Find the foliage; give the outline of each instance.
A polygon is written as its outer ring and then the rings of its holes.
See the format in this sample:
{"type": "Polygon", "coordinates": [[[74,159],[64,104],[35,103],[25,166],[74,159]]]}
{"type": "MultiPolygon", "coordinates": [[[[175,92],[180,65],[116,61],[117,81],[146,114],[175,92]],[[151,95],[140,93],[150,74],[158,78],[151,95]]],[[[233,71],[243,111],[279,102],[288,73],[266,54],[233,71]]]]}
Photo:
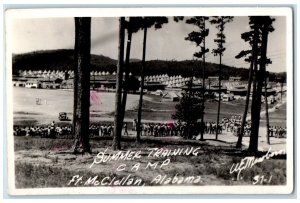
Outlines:
{"type": "Polygon", "coordinates": [[[167,17],[130,17],[129,21],[126,21],[125,26],[126,29],[130,28],[132,33],[135,33],[139,31],[140,30],[144,29],[144,27],[148,28],[155,27],[153,28],[158,29],[162,28],[162,25],[169,22],[167,17]]]}
{"type": "Polygon", "coordinates": [[[183,93],[179,103],[175,106],[176,112],[172,116],[173,119],[178,119],[180,123],[181,122],[185,122],[187,126],[187,128],[191,130],[190,131],[187,136],[190,137],[193,132],[194,134],[197,127],[197,120],[200,119],[204,109],[202,107],[202,99],[199,93],[199,92],[194,91],[192,87],[192,80],[190,80],[188,84],[188,88],[183,93]]]}
{"type": "MultiPolygon", "coordinates": [[[[258,34],[258,38],[256,39],[258,47],[257,52],[257,58],[258,56],[257,62],[260,63],[260,57],[261,53],[260,52],[261,36],[261,32],[262,22],[259,16],[250,16],[249,19],[249,25],[251,30],[247,32],[245,32],[241,34],[241,38],[246,42],[248,42],[250,46],[253,46],[255,33],[255,26],[257,26],[258,30],[257,29],[258,34]]],[[[250,49],[248,50],[243,50],[234,58],[239,59],[244,57],[246,62],[251,62],[252,58],[252,50],[250,49]]],[[[268,32],[273,32],[274,30],[273,26],[271,25],[270,25],[268,30],[270,31],[268,32]]],[[[266,60],[266,64],[272,64],[272,62],[269,57],[266,60]]],[[[270,20],[273,22],[274,20],[275,19],[270,20]]]]}
{"type": "MultiPolygon", "coordinates": [[[[266,75],[266,65],[271,62],[267,57],[268,33],[274,31],[274,28],[272,26],[272,22],[276,19],[274,19],[269,16],[249,16],[250,21],[249,24],[254,33],[253,38],[253,47],[258,47],[259,52],[253,49],[253,58],[252,56],[253,63],[259,64],[259,71],[256,67],[254,70],[254,75],[255,75],[253,83],[252,103],[251,116],[251,133],[249,147],[249,152],[256,152],[258,149],[258,143],[260,120],[261,104],[262,90],[265,82],[265,89],[266,87],[265,77],[266,75]],[[254,56],[260,56],[260,60],[256,57],[254,56]],[[259,42],[261,38],[261,44],[259,42]]],[[[269,127],[268,114],[266,115],[267,125],[267,131],[268,131],[269,127]]],[[[269,133],[267,132],[267,136],[269,133]]],[[[268,112],[268,110],[265,111],[268,112]]]]}
{"type": "Polygon", "coordinates": [[[216,129],[217,127],[216,134],[216,140],[218,139],[219,127],[220,112],[221,104],[221,89],[222,83],[221,85],[222,74],[222,70],[221,72],[222,66],[222,60],[223,52],[224,52],[226,48],[224,47],[225,39],[224,28],[225,30],[225,24],[230,22],[233,21],[233,17],[231,16],[213,16],[211,21],[209,22],[213,25],[216,25],[216,27],[218,31],[214,40],[215,44],[216,42],[217,48],[212,49],[212,54],[213,52],[214,56],[219,56],[219,60],[218,77],[218,93],[219,91],[218,98],[218,109],[217,116],[216,129]]]}
{"type": "Polygon", "coordinates": [[[197,26],[199,29],[199,31],[194,31],[190,33],[189,34],[185,39],[193,42],[197,45],[196,46],[200,48],[200,51],[194,53],[194,56],[198,58],[202,58],[205,53],[209,52],[209,49],[206,48],[204,43],[205,39],[205,37],[207,37],[209,33],[209,29],[206,29],[205,25],[205,21],[209,19],[208,17],[202,16],[198,16],[187,19],[186,22],[187,24],[191,24],[197,26]]]}
{"type": "Polygon", "coordinates": [[[222,55],[226,48],[222,45],[225,43],[226,36],[225,38],[224,32],[225,24],[233,21],[233,17],[231,16],[213,16],[211,21],[210,19],[210,23],[216,25],[217,30],[218,28],[218,32],[216,35],[216,39],[215,37],[214,42],[216,42],[217,46],[217,48],[213,49],[212,52],[215,56],[218,55],[222,55]]]}
{"type": "Polygon", "coordinates": [[[186,93],[184,93],[182,99],[181,97],[180,103],[175,106],[176,110],[176,113],[172,116],[173,118],[183,122],[188,122],[194,124],[196,123],[203,111],[202,112],[201,105],[201,101],[200,97],[194,96],[190,96],[186,93]]]}

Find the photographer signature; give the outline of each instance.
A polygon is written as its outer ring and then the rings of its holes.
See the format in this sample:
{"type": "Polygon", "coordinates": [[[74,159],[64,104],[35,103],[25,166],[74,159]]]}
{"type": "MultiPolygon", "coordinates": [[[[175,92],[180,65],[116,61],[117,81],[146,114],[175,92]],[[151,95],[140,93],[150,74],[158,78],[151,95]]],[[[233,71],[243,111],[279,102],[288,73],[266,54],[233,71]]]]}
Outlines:
{"type": "MultiPolygon", "coordinates": [[[[230,169],[230,174],[237,173],[237,180],[240,180],[240,175],[242,171],[252,167],[258,163],[260,163],[267,159],[269,159],[275,156],[279,155],[286,154],[285,150],[282,150],[271,152],[271,146],[265,155],[261,157],[249,156],[244,158],[238,163],[233,163],[230,169]]],[[[257,180],[256,182],[258,182],[257,180]]]]}

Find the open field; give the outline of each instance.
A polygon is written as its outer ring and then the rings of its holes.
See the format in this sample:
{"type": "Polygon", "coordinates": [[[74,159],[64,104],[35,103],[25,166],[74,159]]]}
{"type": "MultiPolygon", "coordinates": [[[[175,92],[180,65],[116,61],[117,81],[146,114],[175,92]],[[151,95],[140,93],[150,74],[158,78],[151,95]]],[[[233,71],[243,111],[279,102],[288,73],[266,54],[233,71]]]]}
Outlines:
{"type": "MultiPolygon", "coordinates": [[[[50,124],[53,120],[58,121],[59,112],[66,112],[70,118],[72,118],[73,110],[73,91],[69,90],[65,90],[37,89],[23,88],[13,87],[13,100],[14,124],[19,123],[27,120],[32,122],[36,122],[39,124],[50,124]],[[37,97],[41,99],[41,105],[36,105],[36,101],[37,97]]],[[[115,93],[99,92],[96,93],[99,102],[91,102],[91,106],[90,109],[91,115],[102,115],[114,111],[114,101],[115,93]]],[[[128,95],[127,108],[128,109],[134,108],[137,104],[138,99],[138,95],[128,95]]]]}
{"type": "MultiPolygon", "coordinates": [[[[287,111],[286,107],[287,108],[286,102],[285,102],[277,109],[269,113],[269,117],[270,125],[273,126],[286,126],[286,122],[287,116],[286,111],[287,111]]],[[[263,114],[263,116],[261,118],[261,125],[265,125],[265,114],[263,114]]]]}
{"type": "MultiPolygon", "coordinates": [[[[151,139],[142,138],[142,143],[137,145],[132,138],[123,138],[122,143],[123,150],[141,151],[142,158],[135,160],[128,160],[110,161],[95,165],[91,169],[90,167],[97,153],[104,151],[107,147],[111,146],[111,138],[91,139],[91,145],[93,152],[91,155],[74,155],[70,151],[73,141],[69,139],[56,139],[23,137],[15,137],[16,188],[47,187],[63,187],[74,186],[73,184],[68,185],[73,176],[78,174],[83,177],[83,182],[90,177],[112,177],[121,178],[130,175],[135,178],[140,178],[145,186],[150,185],[160,186],[161,185],[179,185],[177,184],[162,184],[154,182],[153,179],[159,175],[171,177],[175,176],[182,177],[199,176],[202,180],[198,183],[186,183],[182,185],[253,185],[254,179],[258,174],[270,178],[270,182],[262,184],[279,185],[286,184],[286,159],[285,155],[276,157],[276,159],[265,160],[241,172],[242,179],[237,180],[237,173],[230,173],[230,169],[233,164],[239,162],[243,157],[247,156],[247,152],[234,149],[232,145],[224,142],[216,143],[200,142],[190,141],[151,139]],[[145,167],[149,162],[161,164],[166,159],[162,157],[156,158],[147,155],[148,151],[154,147],[168,150],[198,148],[198,153],[196,156],[190,155],[180,155],[170,157],[170,162],[167,166],[148,169],[145,167]],[[126,164],[125,170],[119,171],[115,170],[122,164],[126,164]],[[138,170],[132,170],[132,167],[137,163],[141,164],[138,170]]],[[[106,151],[107,155],[117,153],[109,149],[106,151]]],[[[261,152],[259,156],[265,155],[267,152],[261,152]]],[[[79,184],[75,186],[85,186],[79,184]]]]}
{"type": "MultiPolygon", "coordinates": [[[[50,124],[54,119],[58,125],[70,125],[72,121],[67,121],[59,122],[57,116],[60,111],[68,112],[69,117],[72,118],[72,100],[73,92],[64,90],[48,90],[19,88],[14,88],[14,125],[29,126],[33,125],[50,124]],[[35,105],[35,97],[43,98],[48,103],[40,105],[35,105]]],[[[175,106],[178,102],[162,101],[159,96],[151,95],[144,95],[142,119],[145,122],[161,122],[172,121],[171,116],[175,111],[175,106]]],[[[96,104],[92,102],[90,122],[98,124],[99,122],[103,124],[108,123],[113,123],[114,119],[114,93],[110,93],[98,92],[101,102],[96,104]]],[[[125,121],[128,124],[129,136],[134,137],[137,132],[131,131],[133,118],[137,118],[137,113],[138,95],[129,95],[127,105],[127,110],[125,116],[125,121]]],[[[236,100],[234,101],[221,103],[221,117],[230,117],[233,115],[242,115],[244,108],[244,100],[236,100]]],[[[274,105],[270,105],[270,111],[269,115],[270,119],[270,125],[286,126],[286,103],[284,103],[278,107],[280,108],[273,108],[274,105]]],[[[259,142],[259,150],[268,150],[270,146],[266,142],[265,114],[262,112],[261,122],[259,142]]],[[[215,121],[217,113],[217,102],[206,102],[205,117],[205,121],[215,121]]],[[[273,150],[286,149],[286,139],[281,139],[271,138],[271,146],[273,150]]],[[[223,134],[219,135],[219,140],[230,143],[234,143],[237,141],[237,137],[230,132],[223,132],[223,134]]],[[[205,134],[203,138],[212,140],[216,136],[212,134],[205,134]]],[[[248,146],[249,141],[249,137],[245,137],[243,140],[243,145],[248,146]]],[[[264,110],[264,105],[262,105],[262,111],[264,110]]]]}
{"type": "MultiPolygon", "coordinates": [[[[98,152],[104,151],[108,146],[108,156],[117,152],[109,149],[112,144],[112,137],[91,137],[92,155],[75,155],[70,152],[74,141],[68,136],[55,139],[36,137],[14,137],[16,188],[47,187],[67,187],[75,185],[68,185],[73,176],[78,174],[86,179],[97,176],[101,178],[108,177],[124,178],[130,175],[134,178],[141,179],[144,185],[164,185],[153,182],[154,178],[160,175],[170,177],[178,176],[183,177],[190,176],[201,177],[201,181],[197,183],[184,183],[184,185],[252,185],[258,176],[269,177],[270,182],[261,184],[281,185],[286,184],[286,155],[279,156],[274,159],[266,160],[240,173],[243,179],[237,180],[237,173],[230,173],[231,166],[248,155],[246,150],[249,143],[249,137],[243,137],[243,150],[238,150],[234,148],[237,138],[229,132],[225,132],[219,136],[219,140],[214,140],[214,134],[204,134],[205,141],[185,140],[180,137],[142,137],[142,143],[137,145],[134,140],[135,132],[131,130],[132,120],[137,116],[138,95],[129,95],[127,105],[125,120],[128,124],[129,136],[122,137],[122,150],[141,151],[143,159],[126,161],[112,161],[89,168],[98,152]],[[170,163],[162,168],[146,169],[146,164],[156,162],[160,164],[166,159],[148,157],[147,152],[154,148],[161,148],[165,150],[187,149],[200,147],[198,156],[178,156],[170,157],[170,163]],[[122,171],[115,171],[122,164],[126,164],[126,169],[122,171]],[[141,168],[136,171],[132,171],[132,167],[136,164],[140,164],[141,168]]],[[[39,125],[48,124],[54,119],[58,125],[70,124],[71,121],[58,122],[58,112],[67,112],[72,119],[73,92],[64,90],[47,90],[20,88],[14,88],[14,125],[39,125]],[[36,97],[42,99],[42,105],[36,105],[36,97]]],[[[176,102],[160,101],[158,97],[145,95],[143,105],[143,112],[142,117],[143,121],[156,122],[163,122],[171,120],[171,116],[175,110],[176,102]]],[[[100,123],[113,122],[114,100],[114,93],[99,93],[97,95],[101,102],[91,102],[91,123],[100,123]]],[[[286,150],[286,139],[271,138],[271,145],[266,144],[264,115],[262,115],[259,142],[259,156],[265,155],[267,150],[271,147],[272,151],[286,150]]],[[[242,115],[244,104],[243,99],[221,103],[221,117],[229,117],[233,115],[242,115]]],[[[284,104],[277,109],[273,109],[270,113],[270,124],[285,126],[286,118],[286,105],[284,104]]],[[[217,110],[217,102],[206,102],[205,117],[206,121],[215,121],[217,110]]]]}
{"type": "MultiPolygon", "coordinates": [[[[72,120],[59,122],[57,117],[59,112],[63,111],[68,113],[69,117],[72,118],[73,92],[65,90],[54,90],[19,88],[14,88],[14,125],[18,125],[25,126],[49,124],[54,120],[56,121],[57,125],[70,125],[72,120]],[[37,98],[41,98],[47,102],[41,105],[36,105],[35,100],[37,98]]],[[[179,102],[163,101],[162,102],[161,97],[153,95],[144,95],[142,119],[145,122],[164,122],[172,120],[171,116],[175,111],[175,105],[179,102]]],[[[98,124],[99,122],[103,124],[108,123],[113,123],[114,119],[114,93],[97,92],[98,98],[100,98],[100,102],[91,102],[90,122],[98,124]]],[[[125,122],[127,122],[130,136],[134,137],[137,133],[132,130],[132,122],[137,116],[138,95],[129,95],[127,105],[125,116],[125,122]]],[[[233,100],[235,101],[221,103],[221,117],[230,117],[233,115],[241,115],[244,109],[245,101],[243,100],[233,100]]],[[[270,125],[286,126],[286,103],[284,103],[278,107],[273,109],[274,105],[269,105],[270,113],[269,112],[270,121],[270,125]]],[[[268,150],[269,146],[266,142],[265,114],[262,112],[259,142],[259,150],[268,150]]],[[[217,102],[206,102],[205,107],[205,121],[215,121],[217,113],[217,102]]],[[[271,138],[272,149],[275,150],[286,149],[286,139],[279,139],[271,138]]],[[[219,137],[220,140],[225,142],[234,143],[237,141],[237,137],[228,132],[224,132],[219,137]]],[[[215,135],[209,134],[205,134],[203,138],[211,140],[215,138],[215,135]]],[[[243,140],[243,145],[248,146],[249,141],[249,137],[245,137],[243,140]]],[[[262,105],[262,111],[264,111],[264,105],[262,105]]]]}
{"type": "MultiPolygon", "coordinates": [[[[67,112],[69,117],[72,118],[73,106],[73,91],[67,90],[32,89],[13,87],[14,121],[14,125],[24,125],[47,124],[51,123],[53,120],[58,122],[58,116],[59,112],[67,112]],[[36,98],[41,98],[41,105],[36,105],[36,98]]],[[[142,120],[147,121],[151,121],[164,122],[172,120],[171,115],[175,113],[175,106],[178,102],[164,101],[160,101],[157,96],[149,95],[144,95],[142,120]]],[[[114,113],[114,105],[115,93],[97,92],[98,102],[91,102],[90,113],[90,122],[109,121],[113,121],[114,113]]],[[[233,115],[242,115],[245,104],[245,100],[236,100],[234,101],[221,103],[221,111],[220,118],[225,117],[230,117],[233,115]]],[[[129,94],[126,108],[125,121],[131,123],[133,119],[137,117],[138,95],[129,94]]],[[[283,107],[271,113],[270,114],[270,125],[275,125],[286,126],[286,107],[284,104],[283,107]]],[[[217,107],[217,102],[206,102],[205,107],[205,121],[216,121],[217,107]]],[[[272,108],[273,104],[268,107],[272,108]]],[[[262,105],[262,109],[264,109],[264,105],[262,105]]]]}
{"type": "MultiPolygon", "coordinates": [[[[171,120],[171,115],[175,113],[175,105],[179,102],[158,102],[147,99],[147,94],[143,103],[143,108],[142,119],[148,120],[167,121],[171,120]]],[[[242,116],[245,106],[245,100],[235,100],[228,102],[221,102],[221,109],[220,118],[226,117],[229,118],[234,115],[238,115],[242,116]]],[[[218,103],[216,101],[212,102],[205,102],[205,121],[210,122],[216,122],[217,114],[217,107],[218,103]]],[[[132,109],[127,110],[125,117],[133,119],[137,117],[137,107],[132,109]]],[[[111,116],[114,113],[107,114],[111,116]]],[[[271,109],[273,105],[269,105],[271,109]]],[[[264,110],[264,107],[261,109],[264,110]]],[[[283,113],[285,112],[280,112],[283,113]]]]}

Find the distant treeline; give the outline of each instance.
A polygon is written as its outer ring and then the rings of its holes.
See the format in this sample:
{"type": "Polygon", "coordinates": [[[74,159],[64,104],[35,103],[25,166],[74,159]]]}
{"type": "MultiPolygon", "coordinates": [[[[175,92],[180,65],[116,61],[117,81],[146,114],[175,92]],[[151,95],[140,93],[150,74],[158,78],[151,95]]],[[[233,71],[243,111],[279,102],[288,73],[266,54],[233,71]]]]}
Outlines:
{"type": "MultiPolygon", "coordinates": [[[[13,55],[13,73],[16,74],[20,70],[73,70],[74,64],[74,51],[65,49],[61,50],[38,51],[22,54],[13,55]]],[[[174,75],[191,76],[202,77],[202,62],[189,60],[181,61],[174,61],[152,60],[146,62],[145,75],[154,75],[167,74],[170,76],[174,75]]],[[[114,72],[116,69],[117,60],[101,55],[91,55],[91,70],[96,71],[114,72]]],[[[223,80],[233,76],[240,76],[242,80],[247,80],[248,76],[248,69],[232,67],[224,65],[222,67],[222,74],[223,80]]],[[[139,76],[141,69],[141,60],[133,59],[130,64],[130,72],[134,75],[139,76]]],[[[218,76],[218,64],[210,63],[206,63],[206,77],[211,76],[218,76]]],[[[285,72],[282,73],[270,73],[270,81],[276,80],[276,78],[282,78],[285,82],[286,74],[285,72]]]]}

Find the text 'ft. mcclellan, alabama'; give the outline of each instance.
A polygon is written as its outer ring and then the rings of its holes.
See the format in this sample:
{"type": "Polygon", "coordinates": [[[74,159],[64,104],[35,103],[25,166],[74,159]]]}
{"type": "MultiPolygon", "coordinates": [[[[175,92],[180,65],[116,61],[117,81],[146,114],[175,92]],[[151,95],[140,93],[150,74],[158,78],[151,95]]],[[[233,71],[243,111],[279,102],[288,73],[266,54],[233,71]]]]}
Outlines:
{"type": "MultiPolygon", "coordinates": [[[[171,162],[171,157],[182,156],[197,156],[202,148],[199,147],[190,147],[186,148],[167,149],[161,148],[150,148],[145,151],[132,151],[132,150],[112,152],[110,153],[108,147],[104,151],[100,151],[94,158],[93,161],[88,168],[92,168],[98,165],[104,164],[110,162],[119,162],[115,169],[116,173],[120,173],[123,171],[130,171],[135,173],[141,169],[145,170],[162,169],[168,166],[171,162]],[[147,157],[154,160],[146,163],[142,163],[142,158],[147,157]],[[136,161],[134,165],[130,164],[127,165],[126,161],[136,161]]],[[[119,176],[115,175],[102,177],[101,175],[97,175],[92,177],[84,177],[76,173],[69,182],[68,185],[77,186],[144,186],[145,184],[142,178],[131,175],[123,176],[119,176]]],[[[153,177],[150,182],[151,185],[182,184],[196,184],[201,183],[201,176],[185,176],[177,173],[172,175],[163,175],[159,174],[153,177]]]]}

